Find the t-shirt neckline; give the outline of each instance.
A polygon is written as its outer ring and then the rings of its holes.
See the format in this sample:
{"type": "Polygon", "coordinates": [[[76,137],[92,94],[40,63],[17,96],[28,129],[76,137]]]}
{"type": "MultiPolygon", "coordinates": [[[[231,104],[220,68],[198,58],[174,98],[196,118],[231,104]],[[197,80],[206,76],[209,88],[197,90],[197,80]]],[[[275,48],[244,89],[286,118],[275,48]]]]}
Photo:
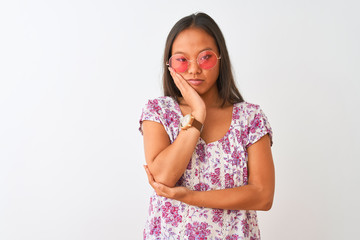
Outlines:
{"type": "MultiPolygon", "coordinates": [[[[231,131],[233,127],[234,121],[234,117],[235,113],[236,103],[233,104],[232,112],[232,116],[230,126],[228,130],[225,134],[224,136],[219,139],[208,143],[200,136],[199,139],[201,141],[206,145],[204,146],[211,146],[215,144],[224,140],[228,136],[231,131]]],[[[174,101],[176,110],[178,111],[180,117],[183,117],[179,103],[173,98],[172,97],[170,98],[174,101]]]]}

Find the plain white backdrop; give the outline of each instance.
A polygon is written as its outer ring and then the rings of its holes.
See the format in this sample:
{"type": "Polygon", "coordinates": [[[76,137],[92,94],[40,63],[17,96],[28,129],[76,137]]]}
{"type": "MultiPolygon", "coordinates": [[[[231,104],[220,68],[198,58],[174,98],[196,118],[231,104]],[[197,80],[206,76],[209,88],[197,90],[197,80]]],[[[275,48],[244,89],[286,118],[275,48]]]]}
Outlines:
{"type": "Polygon", "coordinates": [[[141,1],[79,0],[45,1],[5,0],[0,3],[0,240],[90,240],[141,239],[149,202],[148,197],[151,190],[142,167],[144,160],[142,137],[138,130],[141,109],[147,100],[161,95],[161,62],[166,36],[175,22],[185,16],[198,11],[204,11],[214,18],[222,30],[226,40],[238,86],[246,101],[259,104],[267,116],[274,132],[273,156],[276,169],[276,189],[273,207],[269,212],[258,212],[262,238],[266,240],[315,239],[355,239],[360,233],[358,226],[359,178],[358,174],[360,157],[359,150],[360,68],[360,22],[358,1],[283,0],[263,1],[141,1]]]}

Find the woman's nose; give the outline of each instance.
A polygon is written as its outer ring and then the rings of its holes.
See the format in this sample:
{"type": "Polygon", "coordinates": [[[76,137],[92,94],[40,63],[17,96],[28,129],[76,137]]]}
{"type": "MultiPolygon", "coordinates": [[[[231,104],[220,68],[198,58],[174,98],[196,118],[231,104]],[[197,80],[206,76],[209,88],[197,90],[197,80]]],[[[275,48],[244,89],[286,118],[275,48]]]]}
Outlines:
{"type": "Polygon", "coordinates": [[[199,74],[201,71],[202,70],[199,65],[197,61],[195,60],[191,61],[189,61],[188,69],[188,73],[191,74],[199,74]]]}

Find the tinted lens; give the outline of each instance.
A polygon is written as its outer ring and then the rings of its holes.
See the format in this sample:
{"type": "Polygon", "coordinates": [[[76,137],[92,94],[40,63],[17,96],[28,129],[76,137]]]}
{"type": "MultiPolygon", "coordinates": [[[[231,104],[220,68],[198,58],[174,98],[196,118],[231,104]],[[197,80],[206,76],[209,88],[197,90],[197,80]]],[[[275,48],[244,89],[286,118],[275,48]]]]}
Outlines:
{"type": "Polygon", "coordinates": [[[197,60],[199,64],[199,66],[203,69],[209,69],[213,68],[216,64],[218,59],[217,58],[216,54],[212,51],[204,51],[200,53],[197,60]]]}
{"type": "Polygon", "coordinates": [[[169,60],[169,66],[175,70],[177,72],[185,72],[188,66],[188,62],[186,58],[183,55],[179,54],[174,54],[169,60]]]}

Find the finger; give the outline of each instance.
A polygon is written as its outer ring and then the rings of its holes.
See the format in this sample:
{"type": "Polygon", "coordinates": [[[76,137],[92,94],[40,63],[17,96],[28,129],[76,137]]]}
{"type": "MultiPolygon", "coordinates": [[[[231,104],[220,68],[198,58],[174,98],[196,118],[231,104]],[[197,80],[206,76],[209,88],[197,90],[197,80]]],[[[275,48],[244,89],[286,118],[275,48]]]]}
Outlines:
{"type": "Polygon", "coordinates": [[[145,165],[144,167],[148,177],[148,180],[151,182],[155,182],[155,180],[148,167],[148,166],[145,165]]]}
{"type": "Polygon", "coordinates": [[[176,86],[177,86],[180,91],[184,90],[183,89],[183,87],[178,75],[173,69],[169,68],[170,74],[172,77],[176,86]]]}
{"type": "Polygon", "coordinates": [[[144,165],[144,168],[146,172],[148,179],[150,185],[153,186],[155,182],[155,180],[150,171],[149,170],[147,165],[144,165]]]}
{"type": "Polygon", "coordinates": [[[154,188],[156,192],[159,196],[168,197],[169,197],[169,191],[171,191],[171,188],[170,188],[165,185],[160,183],[154,182],[154,188]]]}
{"type": "Polygon", "coordinates": [[[167,191],[168,193],[168,187],[163,184],[156,182],[147,165],[144,165],[145,170],[147,174],[149,183],[151,186],[159,196],[167,197],[168,196],[167,191]]]}
{"type": "Polygon", "coordinates": [[[190,86],[182,76],[173,69],[169,67],[169,70],[172,77],[176,85],[182,93],[183,92],[188,88],[186,87],[190,87],[190,86]]]}
{"type": "Polygon", "coordinates": [[[183,77],[183,76],[178,73],[174,72],[173,75],[175,76],[174,79],[175,83],[177,83],[177,86],[181,88],[182,88],[183,91],[189,89],[191,87],[183,77]]]}

